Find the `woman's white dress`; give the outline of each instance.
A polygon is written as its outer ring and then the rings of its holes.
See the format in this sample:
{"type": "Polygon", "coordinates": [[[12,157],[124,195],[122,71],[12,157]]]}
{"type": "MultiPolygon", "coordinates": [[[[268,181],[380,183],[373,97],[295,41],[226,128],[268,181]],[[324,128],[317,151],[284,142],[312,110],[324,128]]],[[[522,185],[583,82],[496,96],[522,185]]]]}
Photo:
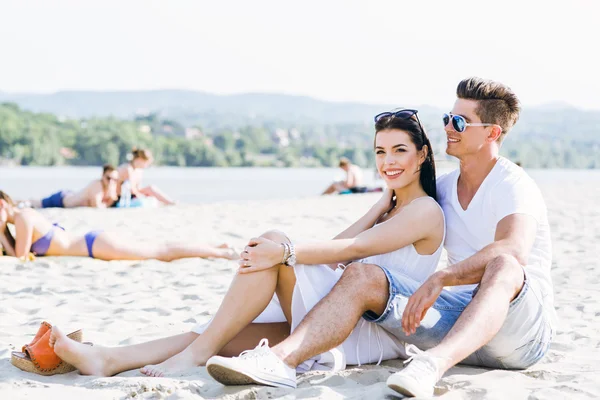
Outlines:
{"type": "MultiPolygon", "coordinates": [[[[337,349],[324,353],[306,361],[298,367],[299,372],[314,369],[343,369],[347,365],[358,365],[377,362],[388,359],[405,358],[404,343],[376,324],[361,319],[349,337],[337,349]]],[[[328,294],[343,274],[344,266],[340,265],[335,271],[326,265],[295,265],[296,282],[292,300],[292,333],[309,311],[328,294]]],[[[389,253],[367,257],[358,262],[378,265],[387,269],[393,274],[396,272],[419,282],[424,282],[436,269],[442,252],[444,239],[438,248],[432,255],[420,255],[412,244],[389,253]]],[[[275,294],[268,306],[253,322],[264,323],[285,322],[286,319],[275,294]]],[[[192,331],[201,334],[211,322],[196,325],[192,331]]],[[[429,201],[436,201],[428,196],[429,201]]]]}

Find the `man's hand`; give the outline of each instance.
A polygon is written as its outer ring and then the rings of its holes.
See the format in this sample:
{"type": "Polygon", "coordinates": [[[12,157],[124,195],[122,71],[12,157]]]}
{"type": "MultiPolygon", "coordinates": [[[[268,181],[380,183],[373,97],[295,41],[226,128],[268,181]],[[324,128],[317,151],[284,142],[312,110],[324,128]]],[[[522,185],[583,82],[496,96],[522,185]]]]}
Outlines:
{"type": "Polygon", "coordinates": [[[436,301],[444,287],[443,281],[440,274],[434,273],[425,281],[409,299],[404,311],[402,319],[402,326],[405,334],[408,336],[415,333],[427,311],[436,301]]]}
{"type": "Polygon", "coordinates": [[[282,262],[284,250],[283,245],[265,238],[260,237],[251,239],[241,254],[241,258],[239,262],[240,268],[238,272],[242,274],[255,272],[270,268],[282,262]]]}

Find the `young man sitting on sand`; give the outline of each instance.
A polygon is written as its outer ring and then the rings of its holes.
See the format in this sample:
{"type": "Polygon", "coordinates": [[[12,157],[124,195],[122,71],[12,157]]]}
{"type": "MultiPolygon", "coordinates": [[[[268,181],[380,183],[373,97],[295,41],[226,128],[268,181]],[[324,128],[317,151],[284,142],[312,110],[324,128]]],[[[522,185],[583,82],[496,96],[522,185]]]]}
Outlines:
{"type": "Polygon", "coordinates": [[[117,201],[117,185],[119,177],[118,171],[111,165],[107,164],[103,166],[103,171],[101,179],[93,181],[79,192],[61,191],[41,200],[32,200],[28,203],[20,203],[20,205],[31,206],[35,208],[45,208],[54,207],[63,208],[84,207],[107,208],[112,206],[117,201]]]}
{"type": "Polygon", "coordinates": [[[351,163],[349,159],[342,157],[339,162],[339,166],[346,174],[345,180],[334,182],[322,193],[322,195],[342,193],[342,192],[359,193],[365,192],[367,188],[362,185],[363,179],[360,167],[351,163]]]}
{"type": "MultiPolygon", "coordinates": [[[[555,325],[551,276],[551,243],[545,203],[535,183],[522,169],[499,155],[500,144],[519,117],[520,105],[516,95],[506,85],[471,77],[459,83],[457,90],[457,98],[451,113],[443,115],[447,137],[447,153],[460,159],[460,169],[438,179],[438,196],[447,221],[446,247],[450,264],[446,269],[436,272],[421,285],[411,279],[388,278],[378,265],[359,263],[350,264],[330,293],[311,310],[289,337],[273,347],[263,346],[234,358],[213,357],[207,362],[208,370],[219,369],[217,380],[226,385],[251,382],[279,387],[279,382],[295,375],[295,368],[303,361],[334,348],[347,338],[361,318],[377,323],[408,344],[407,353],[413,359],[407,367],[391,376],[386,383],[391,389],[408,396],[433,396],[435,384],[449,368],[459,363],[506,369],[524,369],[539,361],[547,352],[555,325]]],[[[248,264],[257,265],[260,260],[252,259],[248,264]]]]}

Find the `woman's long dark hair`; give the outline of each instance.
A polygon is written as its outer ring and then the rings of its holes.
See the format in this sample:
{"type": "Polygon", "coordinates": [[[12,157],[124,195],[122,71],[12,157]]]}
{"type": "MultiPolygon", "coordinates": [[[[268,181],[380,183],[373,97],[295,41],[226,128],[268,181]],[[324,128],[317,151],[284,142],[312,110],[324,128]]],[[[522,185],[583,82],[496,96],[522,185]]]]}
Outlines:
{"type": "MultiPolygon", "coordinates": [[[[0,190],[0,200],[4,200],[5,201],[11,206],[15,206],[15,204],[11,197],[7,194],[4,191],[0,190]]],[[[14,248],[16,243],[15,239],[12,234],[8,228],[8,224],[4,233],[9,242],[13,247],[14,250],[14,248]]],[[[7,249],[0,249],[0,256],[3,252],[7,249]]]]}
{"type": "Polygon", "coordinates": [[[431,197],[437,201],[436,178],[435,164],[432,147],[429,139],[415,113],[413,117],[405,119],[393,116],[388,116],[380,118],[375,124],[376,134],[383,130],[400,130],[408,133],[412,142],[416,147],[418,151],[422,150],[425,144],[427,147],[427,155],[420,168],[420,183],[426,193],[431,197]]]}

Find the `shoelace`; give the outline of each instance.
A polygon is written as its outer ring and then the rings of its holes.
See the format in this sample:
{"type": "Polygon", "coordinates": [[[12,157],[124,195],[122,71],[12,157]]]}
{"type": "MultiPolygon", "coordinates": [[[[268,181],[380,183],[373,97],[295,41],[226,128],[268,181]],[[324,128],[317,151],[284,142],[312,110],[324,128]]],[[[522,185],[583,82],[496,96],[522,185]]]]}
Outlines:
{"type": "MultiPolygon", "coordinates": [[[[368,333],[369,353],[368,358],[370,361],[370,351],[371,335],[374,324],[366,321],[363,318],[359,331],[356,348],[356,358],[358,362],[358,366],[362,365],[359,355],[360,343],[360,337],[362,333],[363,328],[367,323],[368,329],[368,333]]],[[[383,358],[383,346],[381,338],[379,328],[375,327],[377,342],[380,354],[379,359],[376,365],[380,365],[383,358]]]]}
{"type": "Polygon", "coordinates": [[[425,351],[421,350],[416,346],[412,344],[408,344],[405,348],[406,353],[409,357],[408,359],[404,361],[404,365],[410,362],[417,356],[423,354],[425,354],[425,351]]]}
{"type": "Polygon", "coordinates": [[[419,349],[418,347],[412,344],[409,344],[405,347],[406,353],[409,357],[408,359],[404,361],[404,365],[414,360],[416,361],[422,358],[423,362],[412,362],[410,365],[412,369],[416,369],[417,374],[415,376],[419,377],[423,377],[430,373],[434,372],[435,376],[436,382],[441,378],[440,373],[439,367],[436,360],[439,359],[443,359],[443,358],[431,356],[424,351],[419,349]],[[426,361],[424,360],[429,359],[426,361]]]}
{"type": "Polygon", "coordinates": [[[245,359],[256,358],[264,355],[269,354],[270,349],[268,343],[269,345],[268,339],[263,338],[255,348],[250,350],[246,350],[239,354],[239,359],[245,359]]]}

